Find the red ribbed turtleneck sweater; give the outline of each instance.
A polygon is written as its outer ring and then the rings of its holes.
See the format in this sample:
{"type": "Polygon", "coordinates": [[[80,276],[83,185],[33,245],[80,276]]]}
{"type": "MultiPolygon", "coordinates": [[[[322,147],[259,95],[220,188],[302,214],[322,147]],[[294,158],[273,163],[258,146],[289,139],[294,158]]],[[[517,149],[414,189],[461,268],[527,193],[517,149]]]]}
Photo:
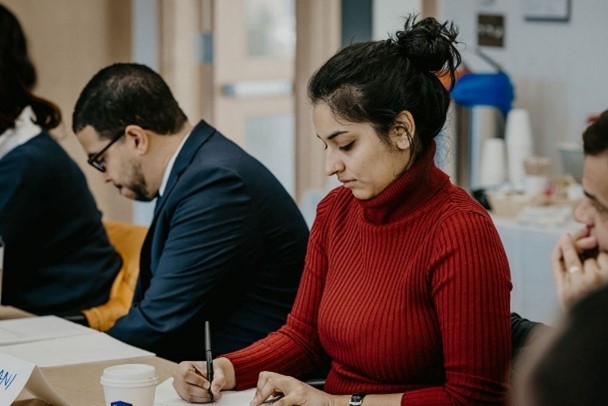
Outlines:
{"type": "Polygon", "coordinates": [[[426,405],[505,404],[511,351],[510,316],[510,277],[508,263],[498,235],[488,214],[461,189],[451,184],[447,176],[433,164],[434,143],[419,161],[377,196],[364,202],[356,199],[349,190],[341,187],[334,190],[318,205],[316,219],[311,231],[304,271],[296,301],[284,327],[245,349],[228,355],[235,368],[238,389],[255,386],[259,371],[267,370],[298,377],[310,372],[319,361],[319,355],[325,352],[333,362],[324,388],[328,393],[347,394],[361,391],[367,393],[403,393],[402,405],[426,405]]]}

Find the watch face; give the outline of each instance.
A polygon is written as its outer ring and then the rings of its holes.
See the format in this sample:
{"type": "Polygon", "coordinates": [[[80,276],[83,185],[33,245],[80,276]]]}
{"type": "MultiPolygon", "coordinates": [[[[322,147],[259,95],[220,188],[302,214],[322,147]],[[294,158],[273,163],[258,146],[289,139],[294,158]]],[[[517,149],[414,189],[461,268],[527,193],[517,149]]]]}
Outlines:
{"type": "Polygon", "coordinates": [[[365,394],[361,393],[356,393],[351,396],[351,399],[349,403],[349,406],[361,406],[362,404],[363,399],[365,396],[365,394]]]}

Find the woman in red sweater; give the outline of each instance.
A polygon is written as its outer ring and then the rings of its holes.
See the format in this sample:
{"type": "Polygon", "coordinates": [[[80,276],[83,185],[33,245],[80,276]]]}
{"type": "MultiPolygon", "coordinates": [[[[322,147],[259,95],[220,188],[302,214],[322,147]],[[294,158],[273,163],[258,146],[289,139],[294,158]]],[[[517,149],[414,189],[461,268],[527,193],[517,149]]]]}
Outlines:
{"type": "Polygon", "coordinates": [[[418,21],[411,17],[406,20],[404,29],[388,40],[351,44],[337,53],[316,72],[309,82],[308,95],[314,107],[313,118],[316,131],[326,150],[326,172],[343,183],[321,200],[310,236],[304,272],[294,306],[284,327],[247,348],[214,360],[214,380],[208,384],[204,362],[181,362],[173,383],[180,396],[191,402],[210,402],[210,392],[217,400],[222,390],[258,387],[251,405],[260,405],[275,393],[284,395],[275,405],[460,405],[505,403],[511,351],[509,300],[511,285],[507,259],[490,217],[466,192],[450,183],[448,176],[434,165],[435,137],[443,127],[451,97],[437,77],[448,74],[452,80],[461,58],[454,45],[458,31],[450,24],[441,24],[431,18],[418,21]],[[326,356],[332,361],[323,392],[299,380],[314,371],[326,356]]]}

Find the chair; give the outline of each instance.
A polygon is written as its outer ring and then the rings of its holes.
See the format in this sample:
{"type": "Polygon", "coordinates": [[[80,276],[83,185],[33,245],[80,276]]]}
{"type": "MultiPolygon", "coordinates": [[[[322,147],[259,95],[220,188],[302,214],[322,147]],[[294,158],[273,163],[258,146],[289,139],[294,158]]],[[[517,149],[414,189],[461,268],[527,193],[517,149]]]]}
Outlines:
{"type": "Polygon", "coordinates": [[[122,266],[112,285],[108,301],[103,304],[83,311],[85,317],[89,327],[105,332],[112,327],[117,319],[127,313],[131,304],[139,271],[140,251],[144,241],[147,231],[146,227],[120,222],[104,221],[104,225],[111,243],[122,258],[122,266]]]}
{"type": "Polygon", "coordinates": [[[533,341],[535,336],[539,334],[538,331],[549,329],[549,327],[543,323],[531,321],[521,317],[518,313],[512,312],[511,315],[511,323],[512,345],[513,353],[512,358],[515,359],[519,353],[529,345],[533,341]],[[532,334],[534,329],[535,333],[534,335],[532,334]]]}

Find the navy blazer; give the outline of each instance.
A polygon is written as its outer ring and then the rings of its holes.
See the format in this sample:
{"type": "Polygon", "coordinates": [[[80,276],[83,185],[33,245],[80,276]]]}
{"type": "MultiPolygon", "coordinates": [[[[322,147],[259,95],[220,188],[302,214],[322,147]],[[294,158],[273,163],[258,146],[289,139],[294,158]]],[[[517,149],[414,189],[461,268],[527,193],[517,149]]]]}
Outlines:
{"type": "Polygon", "coordinates": [[[5,259],[2,292],[2,304],[14,306],[39,315],[51,314],[62,315],[76,314],[83,310],[106,302],[113,282],[121,266],[121,260],[110,244],[101,221],[101,216],[81,170],[77,165],[46,131],[22,144],[0,159],[0,235],[5,243],[5,259]]]}
{"type": "Polygon", "coordinates": [[[188,359],[201,359],[204,355],[204,320],[211,320],[213,348],[216,355],[242,348],[282,326],[293,303],[302,271],[309,229],[292,198],[267,168],[205,122],[200,122],[194,129],[176,158],[164,194],[157,200],[154,217],[142,249],[139,278],[133,304],[127,315],[119,319],[108,333],[117,339],[154,352],[160,356],[177,362],[188,359]]]}

